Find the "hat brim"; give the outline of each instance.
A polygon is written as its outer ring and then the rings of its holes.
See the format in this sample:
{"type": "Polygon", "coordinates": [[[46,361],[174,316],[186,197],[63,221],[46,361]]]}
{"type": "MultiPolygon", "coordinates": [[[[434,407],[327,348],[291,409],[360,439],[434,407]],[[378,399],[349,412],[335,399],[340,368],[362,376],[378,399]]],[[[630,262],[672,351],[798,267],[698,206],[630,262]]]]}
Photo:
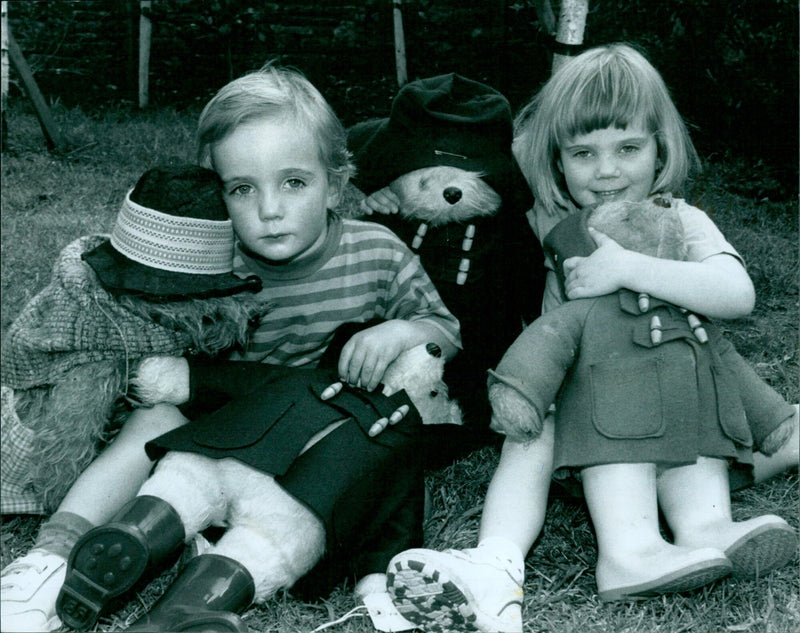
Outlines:
{"type": "Polygon", "coordinates": [[[513,161],[510,151],[498,151],[493,147],[481,148],[481,138],[476,136],[467,156],[464,150],[463,131],[449,136],[447,127],[419,128],[411,139],[407,133],[392,126],[389,118],[371,120],[356,124],[348,130],[348,148],[353,154],[357,170],[353,183],[365,193],[369,194],[387,186],[399,176],[419,169],[438,166],[448,166],[484,174],[483,179],[501,193],[506,189],[506,181],[513,168],[513,161]]]}
{"type": "Polygon", "coordinates": [[[232,273],[214,274],[196,274],[167,271],[147,266],[132,260],[119,252],[107,241],[83,254],[82,258],[94,271],[104,288],[114,295],[139,295],[162,301],[170,301],[196,298],[200,299],[232,295],[244,291],[256,292],[261,289],[261,281],[255,276],[240,278],[232,273]]]}

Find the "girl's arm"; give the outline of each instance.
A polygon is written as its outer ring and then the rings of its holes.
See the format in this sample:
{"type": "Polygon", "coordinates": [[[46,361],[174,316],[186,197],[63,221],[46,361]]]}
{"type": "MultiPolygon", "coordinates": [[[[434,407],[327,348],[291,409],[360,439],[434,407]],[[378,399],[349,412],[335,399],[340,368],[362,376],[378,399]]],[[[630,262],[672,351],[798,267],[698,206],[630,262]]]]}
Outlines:
{"type": "Polygon", "coordinates": [[[646,293],[711,318],[731,319],[746,316],[754,308],[755,296],[753,284],[742,264],[733,255],[723,254],[712,255],[698,262],[660,259],[624,249],[612,239],[597,230],[589,229],[599,247],[588,257],[576,257],[565,260],[566,292],[569,299],[603,295],[624,288],[637,292],[646,293]]]}

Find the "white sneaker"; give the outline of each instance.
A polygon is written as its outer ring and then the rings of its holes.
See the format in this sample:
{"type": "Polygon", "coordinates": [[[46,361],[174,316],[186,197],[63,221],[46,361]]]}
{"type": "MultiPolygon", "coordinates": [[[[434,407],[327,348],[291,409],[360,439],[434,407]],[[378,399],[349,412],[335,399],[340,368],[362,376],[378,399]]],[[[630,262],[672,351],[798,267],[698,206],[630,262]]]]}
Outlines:
{"type": "Polygon", "coordinates": [[[3,569],[0,581],[0,630],[9,632],[30,633],[48,633],[61,627],[61,622],[56,613],[56,601],[66,574],[67,562],[63,557],[35,548],[3,569]]]}
{"type": "Polygon", "coordinates": [[[387,570],[387,588],[400,614],[429,633],[471,632],[498,633],[522,633],[523,571],[521,565],[502,559],[486,547],[462,550],[449,550],[442,552],[426,549],[413,549],[403,552],[392,559],[387,570]]]}

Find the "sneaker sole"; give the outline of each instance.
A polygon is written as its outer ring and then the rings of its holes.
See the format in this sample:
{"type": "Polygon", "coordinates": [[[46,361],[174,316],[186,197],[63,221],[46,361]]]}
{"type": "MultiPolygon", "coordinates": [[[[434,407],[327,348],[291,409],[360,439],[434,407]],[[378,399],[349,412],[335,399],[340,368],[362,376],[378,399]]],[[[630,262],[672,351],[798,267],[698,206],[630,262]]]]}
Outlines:
{"type": "Polygon", "coordinates": [[[80,540],[71,553],[65,581],[57,601],[57,612],[65,624],[74,629],[87,630],[93,626],[104,609],[111,600],[132,588],[145,572],[149,558],[149,549],[136,532],[119,527],[109,526],[93,530],[80,540]]]}
{"type": "Polygon", "coordinates": [[[410,558],[396,558],[387,572],[387,588],[399,613],[410,622],[422,628],[428,633],[451,633],[455,631],[466,633],[480,633],[497,629],[480,625],[481,616],[470,606],[471,598],[461,590],[445,571],[431,564],[410,558]]]}
{"type": "Polygon", "coordinates": [[[761,526],[741,538],[726,550],[725,554],[733,565],[733,574],[738,577],[756,578],[785,565],[793,558],[797,551],[797,539],[793,529],[789,526],[781,522],[761,526]]]}
{"type": "Polygon", "coordinates": [[[730,574],[732,570],[731,562],[709,561],[703,561],[651,581],[635,585],[607,590],[597,592],[601,600],[606,602],[623,601],[634,601],[652,598],[663,594],[684,592],[693,590],[720,579],[730,574]]]}

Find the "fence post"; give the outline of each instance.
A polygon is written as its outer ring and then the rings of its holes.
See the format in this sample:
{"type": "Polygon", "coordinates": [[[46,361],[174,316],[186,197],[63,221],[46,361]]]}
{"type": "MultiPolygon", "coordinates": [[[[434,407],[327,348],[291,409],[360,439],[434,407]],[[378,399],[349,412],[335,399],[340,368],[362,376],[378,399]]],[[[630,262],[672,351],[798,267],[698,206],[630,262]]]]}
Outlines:
{"type": "Polygon", "coordinates": [[[405,45],[401,6],[402,0],[393,0],[393,14],[394,36],[396,71],[398,84],[401,88],[408,80],[405,45]]]}
{"type": "Polygon", "coordinates": [[[43,96],[36,83],[32,72],[26,61],[18,44],[6,24],[5,33],[8,39],[8,53],[11,63],[19,74],[26,92],[34,106],[35,112],[49,149],[60,149],[62,145],[61,136],[43,96]]]}
{"type": "Polygon", "coordinates": [[[152,26],[150,18],[151,0],[140,0],[139,57],[138,102],[139,108],[143,109],[147,107],[149,102],[149,66],[152,26]]]}

